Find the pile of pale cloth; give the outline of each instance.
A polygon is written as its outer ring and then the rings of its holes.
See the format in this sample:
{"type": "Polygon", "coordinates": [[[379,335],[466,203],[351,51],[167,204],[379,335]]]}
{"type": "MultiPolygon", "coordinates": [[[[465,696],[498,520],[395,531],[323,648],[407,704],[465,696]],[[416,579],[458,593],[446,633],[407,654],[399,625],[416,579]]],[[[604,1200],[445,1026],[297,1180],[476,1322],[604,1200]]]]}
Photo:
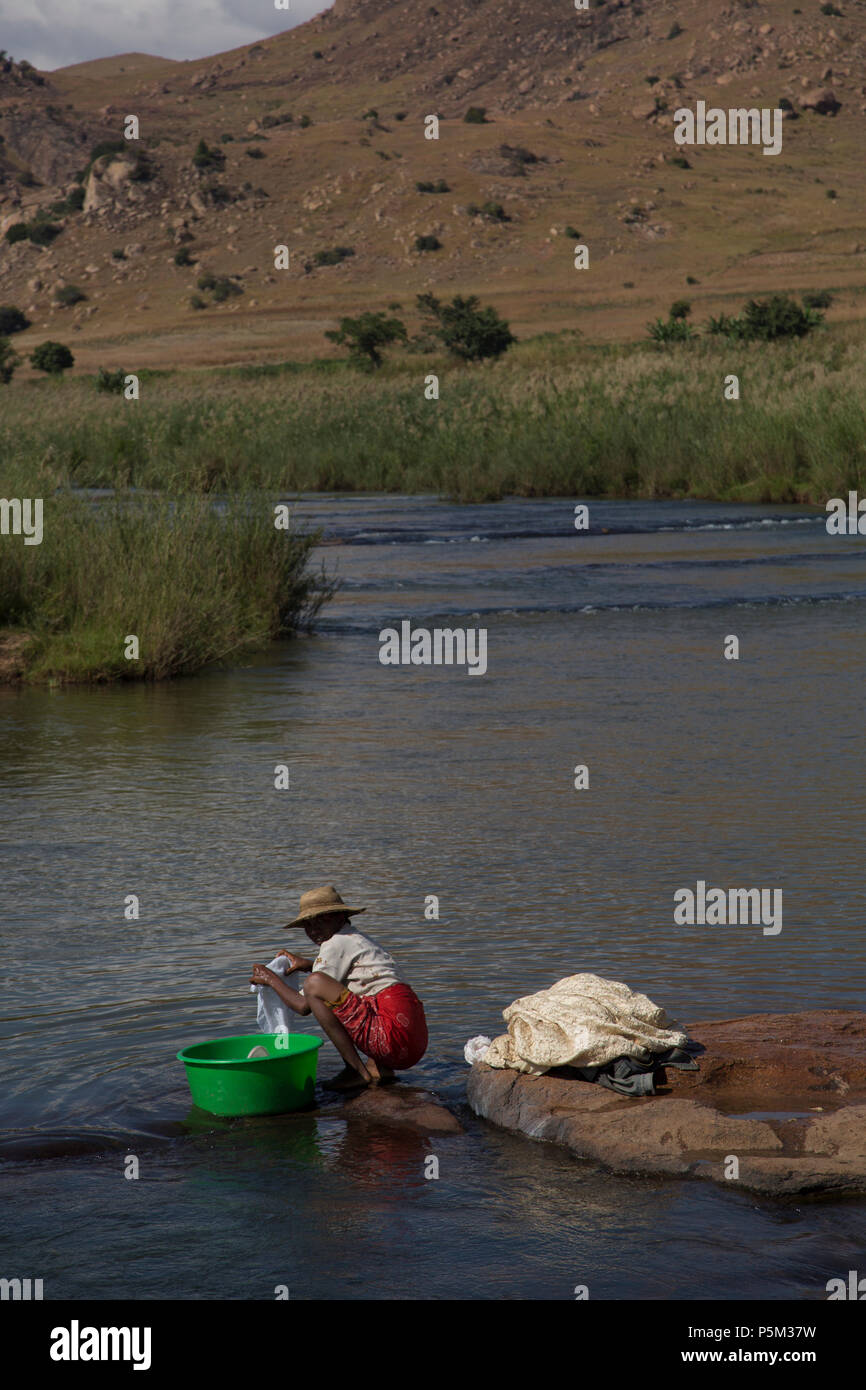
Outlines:
{"type": "Polygon", "coordinates": [[[592,1067],[603,1066],[627,1055],[647,1064],[653,1056],[686,1044],[689,1038],[665,1012],[645,995],[631,991],[627,985],[591,974],[579,974],[562,979],[548,989],[516,1000],[502,1012],[509,1031],[493,1040],[481,1037],[469,1040],[463,1053],[469,1062],[483,1061],[488,1066],[538,1075],[558,1066],[592,1067]]]}

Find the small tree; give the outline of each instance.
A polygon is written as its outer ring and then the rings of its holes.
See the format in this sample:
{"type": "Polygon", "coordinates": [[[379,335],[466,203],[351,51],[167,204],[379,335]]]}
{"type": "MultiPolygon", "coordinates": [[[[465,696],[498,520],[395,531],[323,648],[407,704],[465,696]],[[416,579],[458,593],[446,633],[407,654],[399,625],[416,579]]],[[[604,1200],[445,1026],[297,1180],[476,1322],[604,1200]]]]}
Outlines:
{"type": "Polygon", "coordinates": [[[33,367],[49,374],[60,376],[63,371],[74,366],[74,357],[70,349],[65,345],[51,341],[45,341],[36,347],[30,355],[30,361],[33,367]]]}
{"type": "Polygon", "coordinates": [[[671,304],[669,311],[669,316],[671,320],[686,320],[689,316],[691,312],[691,302],[684,299],[678,299],[671,304]]]}
{"type": "Polygon", "coordinates": [[[431,294],[417,295],[417,305],[422,314],[433,321],[432,333],[455,355],[467,361],[499,357],[517,340],[512,334],[509,326],[491,306],[481,308],[478,296],[456,296],[450,304],[444,304],[431,294]]]}
{"type": "Polygon", "coordinates": [[[8,384],[12,379],[14,372],[22,360],[5,337],[0,337],[0,384],[8,384]]]}
{"type": "Polygon", "coordinates": [[[339,330],[328,330],[325,335],[331,341],[348,347],[350,358],[357,364],[371,370],[380,366],[382,362],[381,348],[398,341],[406,341],[406,327],[398,318],[388,318],[384,313],[367,311],[356,318],[342,317],[339,330]]]}
{"type": "Polygon", "coordinates": [[[8,244],[14,244],[28,239],[28,225],[23,222],[18,222],[10,225],[7,229],[5,235],[5,239],[8,244]]]}
{"type": "Polygon", "coordinates": [[[31,322],[21,310],[15,306],[0,306],[0,337],[5,337],[25,330],[31,326],[31,322]]]}
{"type": "Polygon", "coordinates": [[[192,158],[193,165],[199,169],[222,168],[225,162],[225,154],[220,150],[210,148],[204,139],[200,139],[192,158]]]}
{"type": "Polygon", "coordinates": [[[464,123],[488,123],[486,119],[486,112],[487,108],[475,106],[470,106],[464,116],[464,123]]]}

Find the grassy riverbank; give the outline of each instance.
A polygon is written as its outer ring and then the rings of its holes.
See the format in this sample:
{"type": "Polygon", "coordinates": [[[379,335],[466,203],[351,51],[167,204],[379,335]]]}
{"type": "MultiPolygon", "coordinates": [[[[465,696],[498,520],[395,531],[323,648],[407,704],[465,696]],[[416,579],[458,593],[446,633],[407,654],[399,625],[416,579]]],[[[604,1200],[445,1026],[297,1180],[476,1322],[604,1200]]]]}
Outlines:
{"type": "Polygon", "coordinates": [[[857,329],[840,327],[797,342],[731,345],[712,338],[666,347],[592,348],[567,335],[521,343],[499,362],[477,367],[454,366],[449,360],[397,355],[375,375],[362,374],[340,361],[191,373],[144,375],[138,403],[95,391],[92,378],[18,383],[1,389],[0,477],[9,458],[45,484],[230,492],[240,488],[436,492],[470,502],[517,495],[685,496],[750,501],[819,502],[866,482],[866,348],[857,329]],[[440,376],[440,400],[425,400],[424,379],[432,371],[440,376]],[[741,400],[724,400],[724,380],[733,373],[739,377],[741,400]]]}
{"type": "MultiPolygon", "coordinates": [[[[45,492],[42,543],[30,546],[19,536],[3,536],[0,569],[0,680],[43,681],[157,679],[193,672],[209,664],[236,660],[275,638],[307,625],[329,590],[308,566],[315,538],[275,529],[273,508],[261,500],[238,497],[219,510],[201,496],[170,499],[121,495],[96,502],[45,492]],[[127,659],[129,636],[138,637],[139,658],[127,659]]],[[[4,496],[27,494],[23,487],[11,493],[6,475],[4,496]]]]}

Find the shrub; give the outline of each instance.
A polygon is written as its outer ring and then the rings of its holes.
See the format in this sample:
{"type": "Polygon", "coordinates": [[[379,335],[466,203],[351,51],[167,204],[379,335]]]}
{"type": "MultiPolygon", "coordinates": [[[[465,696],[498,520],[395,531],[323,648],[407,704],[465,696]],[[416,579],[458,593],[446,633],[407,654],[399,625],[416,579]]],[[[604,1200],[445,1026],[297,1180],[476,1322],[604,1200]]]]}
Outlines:
{"type": "Polygon", "coordinates": [[[66,208],[70,211],[80,211],[83,206],[85,198],[85,191],[83,187],[76,187],[68,196],[65,202],[66,208]]]}
{"type": "Polygon", "coordinates": [[[743,312],[744,331],[742,336],[748,339],[767,341],[785,337],[803,337],[823,321],[823,315],[813,309],[799,305],[787,295],[777,294],[766,300],[749,300],[743,312]]]}
{"type": "Polygon", "coordinates": [[[680,299],[673,302],[669,310],[669,317],[674,320],[685,320],[691,314],[691,303],[685,299],[680,299]]]}
{"type": "Polygon", "coordinates": [[[73,285],[66,285],[61,287],[56,291],[55,298],[55,302],[64,307],[69,307],[75,304],[86,300],[87,296],[81,289],[73,285]]]}
{"type": "Polygon", "coordinates": [[[482,216],[494,221],[505,222],[509,222],[511,219],[506,213],[502,204],[497,202],[489,201],[481,205],[471,204],[468,206],[467,211],[470,216],[482,216]]]}
{"type": "Polygon", "coordinates": [[[564,235],[568,238],[576,241],[580,240],[581,232],[577,230],[569,223],[565,228],[564,235]]]}
{"type": "Polygon", "coordinates": [[[339,264],[344,260],[355,255],[355,248],[338,246],[333,248],[320,250],[314,254],[314,265],[319,266],[330,266],[339,264]]]}
{"type": "Polygon", "coordinates": [[[233,134],[225,132],[221,134],[220,138],[220,142],[224,144],[234,142],[235,138],[233,134]]]}
{"type": "Polygon", "coordinates": [[[321,50],[314,50],[312,55],[313,59],[319,60],[323,59],[323,54],[321,50]]]}
{"type": "Polygon", "coordinates": [[[676,319],[670,318],[666,321],[659,318],[655,321],[647,325],[649,336],[655,341],[662,343],[681,341],[694,337],[694,329],[683,319],[676,319]]]}
{"type": "Polygon", "coordinates": [[[499,149],[500,156],[514,164],[521,166],[534,164],[539,162],[539,158],[535,154],[524,147],[502,144],[499,149]]]}
{"type": "Polygon", "coordinates": [[[0,306],[0,337],[4,338],[18,332],[25,331],[32,323],[22,311],[15,306],[0,306]]]}
{"type": "Polygon", "coordinates": [[[826,196],[828,199],[835,200],[838,196],[838,195],[835,189],[827,189],[826,192],[826,196]]]}
{"type": "Polygon", "coordinates": [[[690,285],[695,285],[700,283],[693,275],[689,274],[686,277],[686,283],[690,285]]]}
{"type": "Polygon", "coordinates": [[[130,171],[129,177],[132,182],[151,182],[155,176],[155,169],[152,160],[146,152],[141,152],[138,155],[130,171]]]}
{"type": "Polygon", "coordinates": [[[204,139],[200,139],[192,158],[192,164],[199,169],[214,169],[223,168],[225,161],[225,155],[222,151],[210,148],[204,139]]]}
{"type": "Polygon", "coordinates": [[[223,303],[230,297],[239,295],[243,293],[243,288],[233,280],[227,277],[218,277],[212,288],[213,300],[218,303],[223,303]]]}
{"type": "Polygon", "coordinates": [[[415,240],[415,247],[416,251],[421,252],[435,251],[441,248],[442,244],[435,235],[418,235],[415,240]]]}
{"type": "Polygon", "coordinates": [[[197,289],[204,291],[208,291],[213,290],[217,282],[216,276],[209,272],[204,272],[199,277],[197,281],[197,289]]]}
{"type": "Polygon", "coordinates": [[[387,318],[384,313],[367,311],[356,318],[346,317],[341,319],[339,329],[326,331],[325,335],[329,340],[348,347],[350,358],[357,364],[371,370],[381,365],[382,358],[380,349],[394,342],[407,340],[405,325],[397,318],[387,318]]]}
{"type": "Polygon", "coordinates": [[[125,252],[122,248],[116,248],[111,251],[112,258],[118,261],[122,261],[127,259],[125,252]]]}
{"type": "Polygon", "coordinates": [[[199,294],[193,294],[190,299],[190,305],[193,310],[203,310],[208,306],[206,302],[199,294]]]}
{"type": "Polygon", "coordinates": [[[776,294],[765,300],[750,300],[739,317],[720,315],[718,319],[711,318],[707,325],[707,332],[713,335],[721,335],[744,341],[771,341],[782,338],[805,336],[823,322],[823,314],[805,304],[801,306],[785,294],[776,294]]]}
{"type": "Polygon", "coordinates": [[[18,222],[10,225],[7,229],[5,235],[5,239],[8,244],[14,244],[28,239],[28,227],[26,223],[22,222],[18,222]]]}
{"type": "Polygon", "coordinates": [[[6,338],[0,337],[0,384],[9,384],[16,369],[20,363],[21,359],[6,338]]]}
{"type": "Polygon", "coordinates": [[[843,13],[834,3],[822,3],[820,6],[820,11],[822,15],[833,17],[843,17],[843,13]]]}
{"type": "Polygon", "coordinates": [[[687,170],[692,167],[688,159],[682,155],[674,155],[669,158],[669,164],[675,167],[687,170]]]}
{"type": "Polygon", "coordinates": [[[305,129],[312,125],[312,121],[309,115],[303,114],[300,119],[299,124],[300,128],[305,129]]]}
{"type": "Polygon", "coordinates": [[[420,181],[416,182],[416,189],[418,192],[432,194],[442,194],[450,192],[450,187],[444,179],[440,178],[434,182],[430,181],[420,181]]]}
{"type": "Polygon", "coordinates": [[[429,293],[417,296],[417,304],[420,311],[431,323],[431,331],[454,355],[465,361],[476,361],[500,356],[516,339],[512,334],[509,326],[492,307],[481,308],[478,296],[457,296],[447,305],[429,293]]]}
{"type": "Polygon", "coordinates": [[[28,236],[32,244],[42,247],[50,246],[59,235],[63,229],[57,224],[47,221],[34,220],[27,227],[28,236]]]}
{"type": "Polygon", "coordinates": [[[181,267],[194,264],[194,260],[187,246],[181,246],[176,252],[174,258],[174,264],[181,267]]]}
{"type": "Polygon", "coordinates": [[[815,292],[807,293],[802,296],[804,305],[808,308],[815,309],[825,309],[830,307],[833,301],[833,296],[831,292],[827,290],[822,290],[815,292]]]}
{"type": "Polygon", "coordinates": [[[685,31],[678,21],[674,21],[667,35],[667,39],[670,40],[675,39],[685,31]]]}
{"type": "Polygon", "coordinates": [[[100,366],[96,375],[96,386],[99,391],[118,394],[123,393],[126,373],[122,368],[112,372],[100,366]]]}
{"type": "Polygon", "coordinates": [[[399,122],[401,122],[406,119],[408,113],[405,111],[399,111],[394,114],[394,119],[399,122]]]}
{"type": "Polygon", "coordinates": [[[52,341],[45,341],[36,347],[30,355],[30,361],[33,367],[51,375],[62,375],[63,371],[74,366],[74,357],[68,346],[52,341]]]}
{"type": "Polygon", "coordinates": [[[464,116],[464,122],[478,124],[487,123],[486,112],[487,108],[476,106],[469,107],[464,116]]]}
{"type": "Polygon", "coordinates": [[[247,148],[245,151],[246,156],[255,159],[263,159],[266,153],[259,148],[247,148]]]}

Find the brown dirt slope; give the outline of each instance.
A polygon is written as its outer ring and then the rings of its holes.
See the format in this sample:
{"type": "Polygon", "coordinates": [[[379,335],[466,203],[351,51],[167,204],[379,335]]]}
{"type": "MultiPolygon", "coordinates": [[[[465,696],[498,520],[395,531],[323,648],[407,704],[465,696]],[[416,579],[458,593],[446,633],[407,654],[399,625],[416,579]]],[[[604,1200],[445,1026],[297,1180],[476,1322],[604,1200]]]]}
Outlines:
{"type": "Polygon", "coordinates": [[[429,0],[339,0],[333,9],[302,26],[248,47],[190,63],[131,53],[42,75],[0,63],[0,237],[12,223],[49,215],[62,230],[50,247],[0,242],[0,301],[27,309],[34,327],[17,340],[24,349],[47,336],[74,343],[78,367],[227,363],[332,352],[321,334],[339,315],[400,301],[405,311],[419,291],[478,293],[505,313],[518,335],[577,327],[590,339],[632,339],[677,296],[692,299],[695,318],[736,309],[748,294],[830,287],[837,297],[830,318],[858,320],[864,312],[866,237],[860,134],[866,103],[866,4],[845,0],[826,15],[815,1],[745,0],[716,9],[698,0],[611,0],[580,13],[563,0],[539,0],[519,10],[505,0],[431,4],[429,0]],[[672,115],[679,106],[776,107],[784,97],[796,115],[784,121],[782,153],[774,159],[753,146],[676,147],[672,115]],[[141,141],[89,168],[82,211],[61,206],[99,141],[119,141],[129,114],[139,118],[141,141]],[[198,311],[189,303],[201,272],[233,277],[243,293],[198,311]],[[195,170],[191,157],[201,137],[225,156],[223,167],[195,170]],[[343,246],[355,252],[337,265],[315,266],[316,253],[343,246]],[[589,270],[575,270],[570,228],[591,253],[589,270]],[[55,303],[64,282],[87,296],[69,308],[55,303]],[[441,116],[439,141],[424,139],[424,117],[441,116]],[[274,269],[274,247],[289,247],[290,269],[274,269]],[[417,235],[437,236],[441,250],[418,252],[417,235]],[[448,192],[420,193],[415,184],[442,179],[448,192]],[[486,107],[485,124],[464,122],[469,106],[486,107]],[[506,220],[469,210],[499,203],[506,220]],[[175,265],[175,254],[185,245],[193,264],[175,265]]]}

